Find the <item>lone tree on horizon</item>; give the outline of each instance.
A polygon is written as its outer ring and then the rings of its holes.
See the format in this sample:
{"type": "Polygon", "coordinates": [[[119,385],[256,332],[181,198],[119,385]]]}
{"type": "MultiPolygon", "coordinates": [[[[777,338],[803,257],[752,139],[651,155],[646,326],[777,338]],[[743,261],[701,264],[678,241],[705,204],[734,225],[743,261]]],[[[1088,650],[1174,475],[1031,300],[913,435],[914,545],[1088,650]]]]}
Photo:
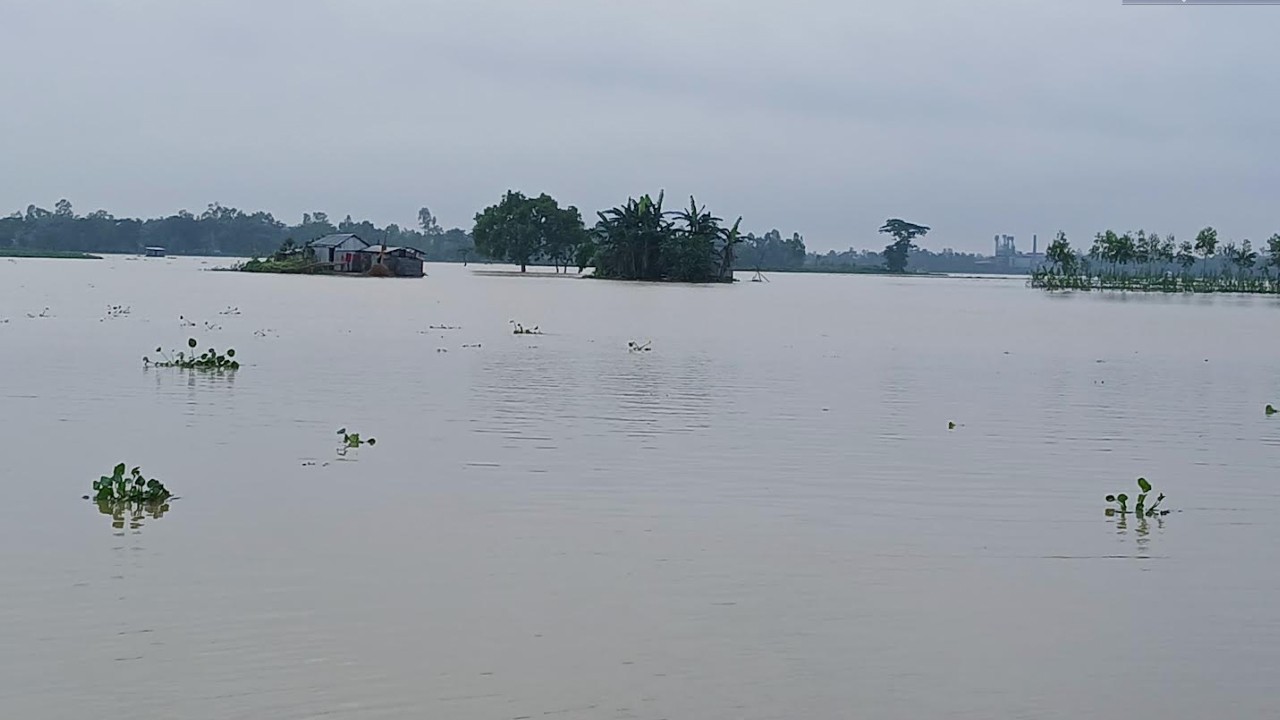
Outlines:
{"type": "Polygon", "coordinates": [[[884,254],[886,267],[890,272],[899,273],[905,272],[910,249],[915,248],[914,239],[925,235],[930,231],[929,227],[908,222],[897,218],[886,220],[884,225],[879,229],[879,233],[891,235],[896,240],[885,247],[884,254]]]}

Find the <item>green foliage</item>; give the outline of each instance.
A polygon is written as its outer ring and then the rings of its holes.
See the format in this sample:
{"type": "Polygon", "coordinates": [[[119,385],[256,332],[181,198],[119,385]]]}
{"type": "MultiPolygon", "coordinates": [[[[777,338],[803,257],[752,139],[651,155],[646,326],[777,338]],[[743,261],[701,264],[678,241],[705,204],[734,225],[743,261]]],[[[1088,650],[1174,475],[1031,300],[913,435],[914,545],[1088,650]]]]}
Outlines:
{"type": "Polygon", "coordinates": [[[579,249],[587,240],[587,234],[578,209],[572,206],[561,208],[555,200],[545,193],[531,199],[518,192],[509,191],[498,204],[486,208],[476,215],[473,235],[477,252],[493,259],[519,265],[523,273],[529,264],[540,259],[549,259],[559,268],[569,266],[578,255],[579,249]]]}
{"type": "Polygon", "coordinates": [[[341,442],[337,451],[339,455],[346,455],[349,450],[353,449],[357,449],[362,445],[366,444],[372,447],[376,445],[376,439],[371,437],[366,439],[362,439],[359,433],[349,433],[345,427],[337,431],[337,434],[341,436],[341,442]]]}
{"type": "Polygon", "coordinates": [[[152,504],[163,502],[171,497],[169,490],[157,479],[148,479],[143,476],[138,466],[126,473],[126,465],[122,463],[115,466],[111,476],[104,475],[92,485],[94,495],[84,497],[99,503],[129,503],[152,504]]]}
{"type": "Polygon", "coordinates": [[[1277,410],[1272,404],[1268,404],[1265,409],[1265,414],[1269,417],[1277,414],[1280,410],[1277,410]]]}
{"type": "Polygon", "coordinates": [[[783,239],[780,232],[774,229],[759,237],[749,232],[742,236],[740,246],[736,254],[734,268],[742,270],[793,271],[804,268],[808,254],[803,237],[798,233],[794,233],[790,239],[783,239]]]}
{"type": "MultiPolygon", "coordinates": [[[[729,229],[722,226],[722,219],[711,214],[692,197],[686,210],[671,212],[663,210],[664,196],[661,192],[656,199],[648,195],[629,199],[626,204],[598,213],[598,221],[593,231],[594,256],[590,259],[597,277],[616,279],[705,283],[731,281],[737,246],[741,244],[740,219],[729,229]]],[[[580,264],[586,265],[585,259],[580,258],[580,264]]]]}
{"type": "Polygon", "coordinates": [[[214,371],[218,372],[233,371],[240,368],[240,364],[236,358],[236,351],[230,348],[220,354],[213,347],[197,355],[196,350],[199,342],[194,338],[189,338],[187,342],[190,353],[183,351],[166,353],[160,347],[156,347],[156,352],[161,354],[162,360],[153,361],[148,357],[143,357],[144,365],[158,367],[169,367],[192,370],[214,371]]]}
{"type": "Polygon", "coordinates": [[[894,237],[894,241],[885,247],[883,253],[886,269],[891,272],[898,273],[903,273],[906,269],[910,251],[916,248],[914,239],[925,235],[932,229],[926,226],[914,224],[897,218],[893,218],[886,221],[878,232],[894,237]]]}
{"type": "MultiPolygon", "coordinates": [[[[1137,481],[1140,493],[1136,496],[1133,514],[1137,517],[1154,517],[1167,515],[1170,511],[1160,509],[1160,504],[1165,500],[1165,495],[1161,493],[1149,507],[1146,502],[1154,487],[1147,479],[1139,477],[1137,481]]],[[[1129,496],[1124,493],[1106,495],[1106,501],[1115,505],[1115,507],[1106,509],[1107,516],[1129,514],[1128,504],[1129,496]]]]}

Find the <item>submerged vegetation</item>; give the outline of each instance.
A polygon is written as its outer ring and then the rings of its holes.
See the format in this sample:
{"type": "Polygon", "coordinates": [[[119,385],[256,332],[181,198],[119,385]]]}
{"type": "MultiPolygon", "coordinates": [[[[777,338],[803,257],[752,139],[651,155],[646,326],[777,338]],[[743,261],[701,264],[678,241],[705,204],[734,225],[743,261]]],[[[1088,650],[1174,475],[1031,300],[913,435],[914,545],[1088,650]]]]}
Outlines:
{"type": "Polygon", "coordinates": [[[372,437],[366,439],[362,439],[359,433],[349,433],[346,428],[341,428],[337,432],[341,437],[341,441],[337,451],[339,455],[346,455],[349,449],[357,449],[362,445],[366,445],[372,446],[376,445],[376,439],[372,437]]]}
{"type": "Polygon", "coordinates": [[[1221,245],[1216,229],[1208,227],[1199,232],[1194,241],[1178,242],[1173,235],[1163,236],[1142,232],[1118,234],[1110,230],[1097,234],[1088,253],[1082,254],[1072,248],[1064,233],[1060,232],[1045,252],[1046,264],[1032,273],[1030,286],[1048,290],[1114,290],[1160,292],[1280,294],[1280,233],[1268,239],[1264,257],[1254,250],[1249,240],[1221,245]]]}
{"type": "Polygon", "coordinates": [[[165,353],[161,347],[156,347],[156,353],[160,354],[162,359],[153,361],[148,357],[143,358],[144,366],[167,367],[196,370],[220,371],[237,370],[241,365],[235,358],[237,353],[233,348],[229,348],[223,353],[219,353],[212,347],[197,355],[195,351],[199,342],[194,338],[189,338],[187,342],[190,353],[183,351],[165,353]]]}
{"type": "MultiPolygon", "coordinates": [[[[1135,500],[1134,510],[1131,512],[1137,517],[1154,517],[1168,515],[1170,511],[1159,509],[1160,504],[1166,498],[1163,493],[1159,494],[1151,505],[1147,507],[1146,502],[1153,488],[1149,481],[1141,477],[1136,480],[1140,491],[1135,500]]],[[[1106,496],[1106,501],[1116,506],[1106,509],[1107,516],[1131,514],[1128,508],[1129,495],[1123,493],[1106,496]]]]}

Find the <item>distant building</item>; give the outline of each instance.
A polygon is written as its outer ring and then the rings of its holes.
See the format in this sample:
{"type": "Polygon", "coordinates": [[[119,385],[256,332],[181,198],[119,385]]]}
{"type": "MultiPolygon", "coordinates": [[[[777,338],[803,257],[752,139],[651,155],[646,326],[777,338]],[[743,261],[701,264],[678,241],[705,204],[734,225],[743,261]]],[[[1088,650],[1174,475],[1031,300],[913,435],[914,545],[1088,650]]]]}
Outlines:
{"type": "Polygon", "coordinates": [[[359,261],[359,252],[369,247],[368,243],[355,234],[330,234],[307,243],[305,248],[311,251],[315,262],[330,265],[335,272],[351,272],[355,271],[353,266],[359,261]]]}
{"type": "Polygon", "coordinates": [[[995,245],[995,251],[992,264],[996,267],[1011,272],[1029,272],[1038,268],[1044,261],[1044,254],[1038,251],[1038,237],[1033,235],[1032,253],[1024,253],[1017,250],[1014,236],[1008,235],[996,235],[994,239],[995,245]]]}

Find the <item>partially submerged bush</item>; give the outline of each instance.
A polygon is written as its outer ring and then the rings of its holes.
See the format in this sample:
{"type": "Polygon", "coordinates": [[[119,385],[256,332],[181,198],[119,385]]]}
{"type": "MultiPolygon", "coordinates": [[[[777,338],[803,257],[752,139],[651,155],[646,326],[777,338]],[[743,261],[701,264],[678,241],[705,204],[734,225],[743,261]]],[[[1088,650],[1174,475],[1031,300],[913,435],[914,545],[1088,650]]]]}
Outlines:
{"type": "Polygon", "coordinates": [[[188,354],[184,351],[165,353],[160,347],[156,347],[156,352],[161,354],[162,360],[153,361],[148,357],[143,358],[145,366],[166,367],[173,367],[183,369],[222,371],[239,369],[240,363],[235,359],[236,351],[230,348],[220,355],[213,347],[198,355],[194,354],[198,343],[195,338],[189,338],[187,344],[192,353],[188,354]]]}

